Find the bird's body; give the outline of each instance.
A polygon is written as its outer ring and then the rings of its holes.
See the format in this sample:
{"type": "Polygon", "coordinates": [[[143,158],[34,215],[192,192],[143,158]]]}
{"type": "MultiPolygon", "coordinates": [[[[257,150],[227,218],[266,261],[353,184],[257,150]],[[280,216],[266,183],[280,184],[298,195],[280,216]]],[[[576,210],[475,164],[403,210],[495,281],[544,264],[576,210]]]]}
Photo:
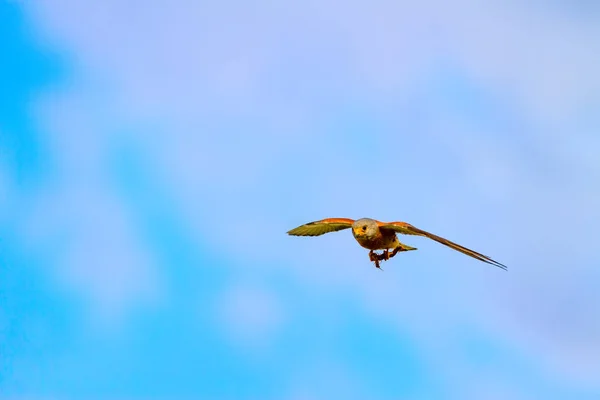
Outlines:
{"type": "Polygon", "coordinates": [[[356,221],[352,224],[352,233],[357,242],[363,247],[370,250],[392,250],[399,247],[403,247],[416,250],[399,242],[395,231],[389,230],[380,230],[375,220],[367,218],[363,218],[356,221]]]}
{"type": "Polygon", "coordinates": [[[385,232],[385,235],[383,232],[379,231],[377,235],[373,237],[367,237],[362,235],[358,235],[353,231],[354,237],[359,244],[363,247],[370,250],[379,250],[392,249],[396,248],[399,244],[396,234],[392,232],[385,232]]]}
{"type": "Polygon", "coordinates": [[[298,236],[317,236],[326,233],[351,228],[356,241],[364,248],[371,250],[369,254],[371,261],[375,262],[376,267],[379,268],[379,261],[387,260],[402,251],[416,250],[416,248],[401,243],[397,237],[397,233],[427,237],[472,257],[506,270],[504,265],[495,261],[488,257],[443,238],[417,228],[405,222],[392,222],[388,223],[366,218],[355,220],[344,218],[329,218],[302,225],[289,231],[288,234],[298,236]],[[374,250],[383,250],[382,254],[374,253],[374,250]]]}

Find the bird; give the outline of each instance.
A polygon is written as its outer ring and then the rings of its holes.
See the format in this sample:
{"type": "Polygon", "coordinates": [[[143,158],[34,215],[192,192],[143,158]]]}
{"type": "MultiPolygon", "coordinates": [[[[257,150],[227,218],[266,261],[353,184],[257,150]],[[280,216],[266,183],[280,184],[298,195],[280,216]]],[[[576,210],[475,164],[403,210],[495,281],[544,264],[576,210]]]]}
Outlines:
{"type": "Polygon", "coordinates": [[[507,266],[496,261],[487,256],[436,235],[420,229],[406,222],[384,222],[368,218],[363,218],[356,220],[345,218],[327,218],[321,220],[310,222],[290,230],[287,234],[295,236],[318,236],[328,233],[352,228],[352,233],[356,241],[363,247],[370,250],[369,255],[370,261],[374,262],[376,268],[381,269],[380,262],[388,260],[400,252],[410,251],[418,249],[402,243],[398,240],[397,234],[424,236],[469,256],[507,271],[507,266]],[[375,250],[384,250],[380,255],[375,250]]]}

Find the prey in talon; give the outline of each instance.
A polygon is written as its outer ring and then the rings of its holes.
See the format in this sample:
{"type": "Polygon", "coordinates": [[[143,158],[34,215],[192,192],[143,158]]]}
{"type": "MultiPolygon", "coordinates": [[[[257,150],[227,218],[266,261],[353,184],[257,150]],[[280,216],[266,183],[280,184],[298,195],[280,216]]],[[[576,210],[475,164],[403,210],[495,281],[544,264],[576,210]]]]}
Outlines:
{"type": "Polygon", "coordinates": [[[329,218],[302,225],[287,232],[289,235],[300,236],[319,236],[331,232],[347,229],[352,229],[352,233],[356,241],[363,247],[370,250],[369,255],[370,261],[374,262],[376,268],[381,269],[380,262],[389,260],[400,252],[409,251],[418,249],[402,243],[398,240],[397,234],[421,236],[431,239],[478,260],[506,270],[506,266],[480,253],[428,232],[415,227],[405,222],[383,222],[367,218],[355,220],[344,218],[329,218]],[[382,250],[381,254],[376,253],[375,250],[382,250]]]}

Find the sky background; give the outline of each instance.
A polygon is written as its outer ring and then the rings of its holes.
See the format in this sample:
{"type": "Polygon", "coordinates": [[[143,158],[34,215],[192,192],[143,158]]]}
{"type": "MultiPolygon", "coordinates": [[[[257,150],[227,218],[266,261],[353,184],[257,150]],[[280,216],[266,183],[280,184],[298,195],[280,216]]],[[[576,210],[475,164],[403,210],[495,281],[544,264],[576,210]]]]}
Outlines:
{"type": "Polygon", "coordinates": [[[594,1],[356,1],[129,1],[76,2],[66,0],[0,1],[0,399],[368,399],[600,399],[600,256],[597,243],[600,209],[600,6],[594,1]],[[286,230],[325,217],[371,218],[406,221],[488,255],[510,267],[507,273],[420,237],[404,238],[419,251],[398,255],[378,272],[347,231],[310,239],[286,236],[286,230]]]}

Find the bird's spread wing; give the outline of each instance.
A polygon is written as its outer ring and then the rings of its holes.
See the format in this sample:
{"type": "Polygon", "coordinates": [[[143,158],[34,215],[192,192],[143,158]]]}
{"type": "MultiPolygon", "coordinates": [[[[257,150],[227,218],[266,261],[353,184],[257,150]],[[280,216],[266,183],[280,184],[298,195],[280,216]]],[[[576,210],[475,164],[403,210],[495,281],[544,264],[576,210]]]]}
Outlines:
{"type": "Polygon", "coordinates": [[[329,218],[318,221],[311,222],[300,226],[287,232],[288,234],[298,236],[318,236],[327,233],[350,228],[355,220],[344,218],[329,218]]]}
{"type": "Polygon", "coordinates": [[[391,223],[379,222],[379,228],[383,230],[391,230],[403,234],[425,236],[462,253],[482,261],[506,270],[506,266],[494,260],[489,257],[474,251],[448,240],[417,228],[405,222],[389,222],[391,223]]]}

